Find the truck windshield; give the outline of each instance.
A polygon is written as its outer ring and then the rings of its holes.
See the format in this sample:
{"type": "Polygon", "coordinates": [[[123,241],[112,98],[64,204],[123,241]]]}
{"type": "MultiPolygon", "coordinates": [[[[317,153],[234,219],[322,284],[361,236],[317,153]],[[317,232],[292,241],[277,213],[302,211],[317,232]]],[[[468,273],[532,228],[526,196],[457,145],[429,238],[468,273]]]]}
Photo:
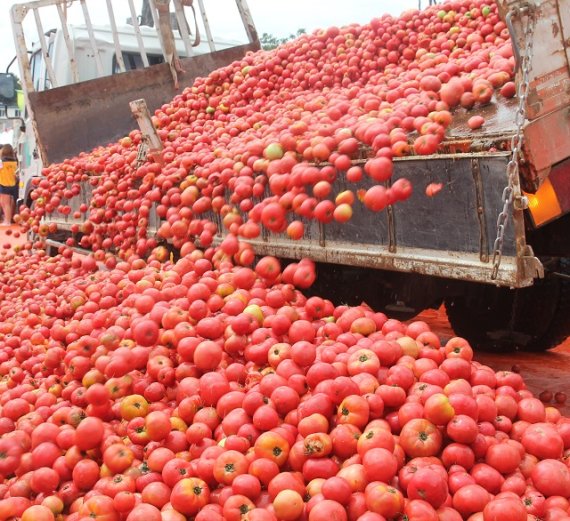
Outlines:
{"type": "MultiPolygon", "coordinates": [[[[141,54],[136,52],[127,52],[123,51],[122,55],[124,60],[126,70],[144,69],[144,65],[142,59],[141,54]]],[[[149,65],[154,65],[159,64],[164,62],[164,59],[162,55],[147,54],[149,65]]],[[[117,74],[121,72],[115,54],[113,57],[113,74],[117,74]]]]}

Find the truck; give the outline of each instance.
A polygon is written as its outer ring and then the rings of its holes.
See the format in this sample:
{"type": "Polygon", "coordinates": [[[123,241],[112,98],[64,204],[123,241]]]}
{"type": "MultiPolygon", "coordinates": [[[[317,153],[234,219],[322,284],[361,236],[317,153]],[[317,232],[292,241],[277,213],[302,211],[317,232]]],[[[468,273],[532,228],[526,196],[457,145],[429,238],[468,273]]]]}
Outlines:
{"type": "MultiPolygon", "coordinates": [[[[394,158],[394,173],[387,185],[405,177],[415,186],[411,198],[376,215],[356,206],[351,220],[344,224],[307,221],[303,238],[297,241],[264,232],[261,238],[249,241],[257,255],[272,255],[290,262],[307,256],[317,263],[318,278],[313,290],[338,302],[357,304],[362,302],[397,319],[410,319],[425,309],[444,306],[453,329],[477,348],[495,350],[547,350],[570,335],[570,79],[570,0],[496,0],[499,12],[508,29],[516,62],[517,96],[512,99],[496,98],[477,112],[486,120],[481,130],[472,130],[466,122],[474,113],[458,109],[437,154],[426,156],[412,155],[394,158]],[[424,188],[433,183],[443,186],[437,197],[425,197],[424,188]]],[[[145,98],[151,110],[162,103],[154,97],[160,91],[161,99],[174,95],[172,63],[145,64],[143,69],[75,83],[38,91],[33,66],[22,43],[21,18],[24,11],[57,1],[41,0],[13,7],[11,12],[26,100],[42,161],[45,165],[119,136],[134,125],[127,103],[135,98],[145,98]],[[49,133],[57,119],[59,132],[49,133]]],[[[250,44],[182,60],[184,70],[193,69],[185,60],[203,68],[220,65],[213,56],[232,57],[257,45],[255,28],[243,1],[236,1],[250,44]]],[[[76,218],[55,213],[43,218],[60,236],[51,238],[53,244],[62,244],[76,218]]],[[[90,190],[87,182],[77,203],[89,204],[90,190]]],[[[180,81],[191,82],[192,76],[181,75],[180,81]]],[[[367,189],[371,184],[363,180],[358,188],[367,189]]],[[[337,189],[344,190],[343,180],[339,178],[337,189]]],[[[111,30],[116,45],[118,30],[111,30]]],[[[355,164],[364,163],[366,152],[355,164]]]]}
{"type": "MultiPolygon", "coordinates": [[[[19,152],[22,202],[29,202],[32,178],[41,176],[42,167],[122,137],[131,130],[134,122],[129,106],[130,101],[143,98],[151,112],[180,93],[179,84],[190,84],[193,80],[260,48],[260,44],[246,0],[223,1],[227,24],[231,24],[236,39],[219,36],[212,21],[215,8],[202,0],[197,0],[195,7],[191,0],[131,0],[127,2],[74,0],[68,3],[55,0],[37,0],[13,5],[10,14],[26,111],[24,118],[25,128],[16,138],[19,152]]],[[[7,72],[1,76],[8,82],[14,75],[7,72]]]]}

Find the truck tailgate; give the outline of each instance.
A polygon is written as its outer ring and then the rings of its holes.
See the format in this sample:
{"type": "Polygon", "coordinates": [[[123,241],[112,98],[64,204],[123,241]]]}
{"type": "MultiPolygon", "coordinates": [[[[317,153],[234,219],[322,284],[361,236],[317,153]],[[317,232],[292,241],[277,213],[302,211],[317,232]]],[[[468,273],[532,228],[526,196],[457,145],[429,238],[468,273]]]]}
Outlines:
{"type": "MultiPolygon", "coordinates": [[[[266,234],[262,239],[251,241],[257,253],[273,255],[284,258],[297,259],[307,256],[316,261],[417,273],[455,279],[482,282],[514,287],[530,286],[540,270],[531,256],[527,258],[518,248],[524,243],[524,222],[522,211],[514,211],[509,218],[505,234],[502,260],[496,281],[491,280],[493,250],[497,219],[503,205],[501,196],[507,181],[506,170],[509,154],[504,152],[400,158],[395,160],[393,181],[405,177],[413,183],[414,192],[410,199],[396,204],[385,211],[375,214],[356,203],[351,221],[343,224],[333,223],[323,225],[313,221],[305,221],[305,237],[295,242],[282,235],[266,234]],[[426,197],[425,188],[429,183],[441,183],[444,187],[435,197],[426,197]]],[[[339,178],[335,184],[339,192],[345,189],[366,189],[373,184],[367,179],[356,185],[339,178]]]]}

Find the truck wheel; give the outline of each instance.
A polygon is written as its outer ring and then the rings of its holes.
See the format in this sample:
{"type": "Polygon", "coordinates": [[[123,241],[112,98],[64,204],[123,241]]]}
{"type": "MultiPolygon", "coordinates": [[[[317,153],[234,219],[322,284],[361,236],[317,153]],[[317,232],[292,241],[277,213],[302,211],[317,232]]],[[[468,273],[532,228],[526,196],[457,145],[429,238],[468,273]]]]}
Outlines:
{"type": "Polygon", "coordinates": [[[467,296],[449,297],[444,300],[449,321],[456,334],[466,338],[474,348],[491,351],[509,351],[513,350],[542,351],[555,347],[570,335],[570,279],[565,277],[570,277],[570,259],[559,259],[553,271],[563,275],[561,277],[551,274],[544,279],[537,281],[532,287],[513,290],[478,284],[467,296]]]}

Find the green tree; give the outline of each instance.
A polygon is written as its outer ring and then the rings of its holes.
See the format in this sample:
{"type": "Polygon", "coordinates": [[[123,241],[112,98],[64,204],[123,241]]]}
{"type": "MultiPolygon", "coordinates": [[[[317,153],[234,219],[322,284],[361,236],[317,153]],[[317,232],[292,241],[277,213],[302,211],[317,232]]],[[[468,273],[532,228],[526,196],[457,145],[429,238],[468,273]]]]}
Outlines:
{"type": "Polygon", "coordinates": [[[291,34],[287,37],[279,38],[271,34],[263,33],[260,39],[261,46],[263,50],[269,50],[274,49],[279,46],[287,42],[295,39],[304,34],[306,34],[306,31],[303,27],[297,30],[296,34],[291,34]]]}

